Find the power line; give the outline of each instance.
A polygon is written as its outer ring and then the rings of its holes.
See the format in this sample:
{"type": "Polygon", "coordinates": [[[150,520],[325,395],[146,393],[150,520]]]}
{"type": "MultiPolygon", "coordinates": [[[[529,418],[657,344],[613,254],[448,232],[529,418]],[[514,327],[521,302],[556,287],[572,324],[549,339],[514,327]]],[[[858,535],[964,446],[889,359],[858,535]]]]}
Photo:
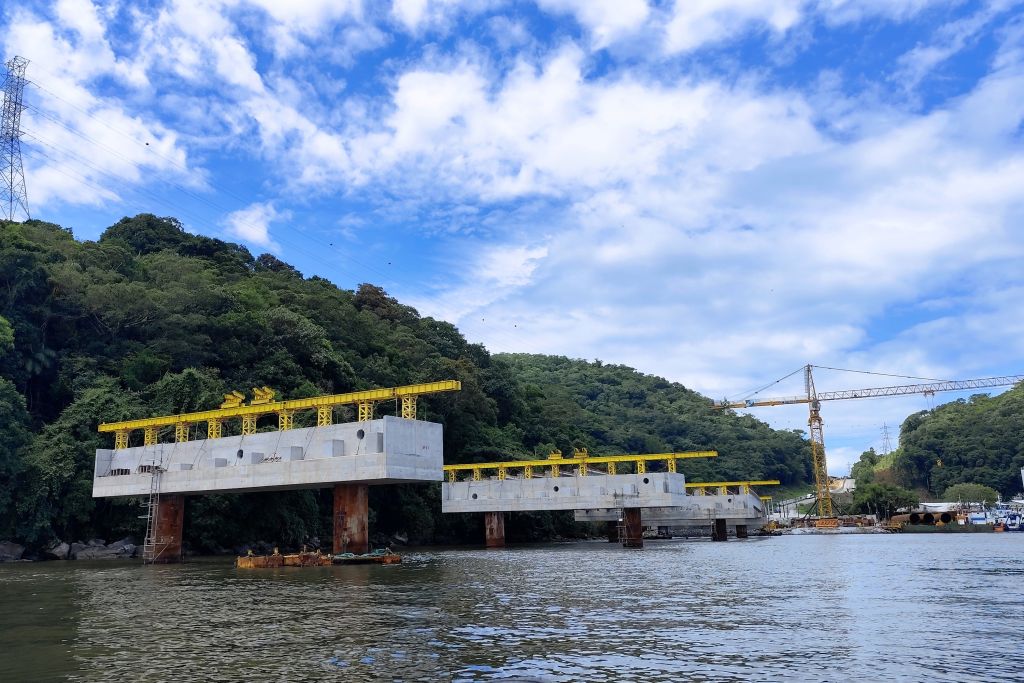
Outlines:
{"type": "Polygon", "coordinates": [[[23,132],[20,127],[21,115],[24,108],[23,97],[24,87],[26,83],[25,73],[29,62],[24,58],[15,56],[6,62],[6,71],[3,88],[3,107],[0,122],[0,174],[3,178],[0,182],[0,200],[3,204],[4,216],[7,220],[14,221],[17,207],[23,211],[26,219],[30,218],[27,196],[27,190],[21,153],[20,139],[23,132]]]}

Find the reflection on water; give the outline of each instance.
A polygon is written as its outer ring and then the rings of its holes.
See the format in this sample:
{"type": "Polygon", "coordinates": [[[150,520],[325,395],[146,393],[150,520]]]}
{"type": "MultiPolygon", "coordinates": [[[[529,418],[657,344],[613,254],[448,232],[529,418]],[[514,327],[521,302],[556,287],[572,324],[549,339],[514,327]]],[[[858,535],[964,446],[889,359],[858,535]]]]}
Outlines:
{"type": "Polygon", "coordinates": [[[677,681],[692,678],[707,680],[1013,680],[1021,672],[1020,617],[1023,605],[1024,534],[948,536],[801,536],[728,542],[652,542],[641,552],[596,542],[490,551],[456,550],[409,553],[401,566],[305,568],[238,571],[227,560],[199,561],[180,566],[147,567],[125,563],[43,563],[0,566],[0,681],[47,680],[405,680],[677,681]]]}

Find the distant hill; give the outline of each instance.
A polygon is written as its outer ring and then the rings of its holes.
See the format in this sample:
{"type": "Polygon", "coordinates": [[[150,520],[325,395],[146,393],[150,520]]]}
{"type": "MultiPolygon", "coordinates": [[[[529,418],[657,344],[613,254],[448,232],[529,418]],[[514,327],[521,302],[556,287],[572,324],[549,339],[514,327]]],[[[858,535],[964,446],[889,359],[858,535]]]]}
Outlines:
{"type": "Polygon", "coordinates": [[[893,470],[897,479],[904,486],[924,488],[939,495],[949,486],[960,483],[976,483],[991,487],[1007,497],[1022,491],[1021,470],[1024,465],[1024,385],[1019,385],[997,396],[980,394],[941,405],[932,410],[919,412],[908,417],[901,426],[900,447],[894,457],[893,470]]]}
{"type": "Polygon", "coordinates": [[[980,484],[996,490],[1006,499],[1022,491],[1021,470],[1024,465],[1024,386],[1019,385],[995,397],[982,394],[940,405],[934,409],[911,414],[901,425],[900,447],[888,455],[880,456],[872,450],[866,451],[852,469],[853,476],[863,483],[872,481],[897,485],[915,490],[926,498],[938,498],[948,487],[958,484],[980,484]]]}
{"type": "Polygon", "coordinates": [[[542,446],[556,445],[567,453],[573,447],[587,447],[594,453],[660,452],[715,449],[720,453],[718,458],[682,461],[680,468],[691,481],[751,479],[778,479],[785,485],[805,483],[811,479],[809,446],[801,432],[775,430],[754,417],[713,409],[709,399],[679,384],[626,367],[557,356],[521,354],[500,354],[494,359],[507,364],[523,388],[532,412],[522,424],[524,439],[542,453],[542,446]]]}
{"type": "MultiPolygon", "coordinates": [[[[718,448],[718,461],[688,461],[682,469],[694,480],[776,477],[791,485],[809,481],[808,446],[799,433],[773,430],[755,418],[710,410],[710,401],[679,385],[620,366],[540,356],[493,356],[481,345],[468,342],[452,324],[419,315],[371,283],[347,291],[320,277],[307,277],[272,255],[253,256],[245,247],[185,232],[176,220],[145,214],[120,220],[95,241],[77,241],[69,230],[42,221],[0,222],[0,537],[39,546],[55,539],[68,541],[142,534],[139,508],[132,501],[91,499],[94,449],[111,446],[109,436],[95,433],[99,422],[204,409],[219,405],[223,392],[268,384],[285,399],[443,379],[461,379],[463,391],[423,401],[423,418],[444,423],[447,462],[474,462],[547,453],[550,448],[586,447],[596,454],[718,448]]],[[[330,497],[315,491],[195,497],[189,503],[185,537],[192,549],[211,552],[258,539],[294,546],[313,537],[329,538],[330,497]]],[[[405,530],[413,541],[468,541],[481,535],[480,519],[440,515],[439,486],[376,487],[371,491],[372,528],[383,535],[405,530]]],[[[537,515],[512,519],[510,537],[542,538],[568,531],[570,515],[537,515]]],[[[382,404],[379,413],[394,412],[394,406],[382,404]]]]}

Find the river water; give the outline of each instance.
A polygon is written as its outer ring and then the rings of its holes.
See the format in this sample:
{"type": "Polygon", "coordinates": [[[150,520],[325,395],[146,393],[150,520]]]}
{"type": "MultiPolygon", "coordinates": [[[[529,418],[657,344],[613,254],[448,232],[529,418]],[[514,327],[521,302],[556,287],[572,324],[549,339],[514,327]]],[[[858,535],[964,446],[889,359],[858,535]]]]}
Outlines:
{"type": "Polygon", "coordinates": [[[632,551],[597,541],[497,550],[428,550],[406,553],[402,566],[237,570],[227,559],[200,560],[177,566],[145,567],[129,562],[59,562],[0,565],[0,681],[237,681],[358,680],[717,681],[996,681],[1024,680],[1024,534],[968,534],[960,535],[798,536],[728,541],[649,541],[644,551],[632,551]]]}

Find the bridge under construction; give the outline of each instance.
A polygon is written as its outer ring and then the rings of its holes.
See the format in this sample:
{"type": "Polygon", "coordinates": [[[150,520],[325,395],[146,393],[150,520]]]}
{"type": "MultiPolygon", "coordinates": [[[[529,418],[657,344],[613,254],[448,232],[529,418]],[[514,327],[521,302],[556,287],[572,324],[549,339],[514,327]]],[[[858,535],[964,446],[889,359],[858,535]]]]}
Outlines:
{"type": "Polygon", "coordinates": [[[333,487],[333,552],[365,553],[369,549],[368,494],[369,485],[439,481],[443,475],[442,425],[416,419],[418,397],[462,389],[459,381],[447,381],[275,402],[272,389],[254,388],[252,401],[244,406],[245,396],[238,392],[227,395],[220,409],[184,414],[140,419],[99,425],[99,432],[115,433],[115,449],[97,449],[93,485],[93,497],[134,496],[146,500],[147,533],[142,550],[146,562],[175,562],[180,560],[186,495],[333,487]],[[401,417],[373,418],[375,404],[391,400],[401,404],[401,417]],[[357,422],[334,424],[335,408],[346,405],[356,406],[357,422]],[[296,428],[295,413],[316,410],[316,427],[296,428]],[[257,432],[258,420],[265,416],[276,416],[277,430],[257,432]],[[143,443],[131,446],[132,436],[141,431],[143,443]],[[164,442],[161,437],[173,431],[173,441],[164,442]]]}
{"type": "Polygon", "coordinates": [[[544,459],[444,465],[442,425],[417,419],[417,401],[420,397],[462,389],[456,380],[282,401],[267,387],[255,388],[247,405],[243,393],[231,392],[218,409],[100,424],[99,432],[115,434],[114,448],[96,450],[93,497],[136,497],[145,500],[146,535],[142,554],[147,562],[180,562],[186,495],[333,487],[333,553],[365,553],[369,550],[368,487],[372,485],[442,481],[442,510],[446,513],[484,512],[487,546],[503,547],[505,512],[540,510],[574,510],[579,521],[607,523],[610,537],[629,547],[643,547],[644,516],[649,525],[710,525],[715,539],[725,540],[728,525],[734,526],[738,537],[766,521],[764,502],[750,487],[775,484],[779,481],[688,483],[677,467],[680,460],[718,457],[716,451],[591,456],[584,448],[565,459],[558,450],[544,459]],[[375,405],[392,400],[401,416],[374,417],[375,405]],[[355,406],[356,422],[334,422],[338,406],[355,406]],[[296,426],[296,413],[316,411],[316,426],[296,426]],[[266,417],[274,417],[277,429],[268,429],[266,417]]]}
{"type": "Polygon", "coordinates": [[[753,492],[752,486],[777,485],[777,480],[734,482],[688,483],[678,469],[678,460],[718,457],[717,451],[703,451],[632,455],[591,456],[586,450],[576,450],[571,458],[564,458],[559,450],[542,460],[511,460],[488,463],[445,465],[446,479],[442,486],[442,512],[447,513],[484,513],[486,545],[493,548],[505,546],[505,514],[509,512],[573,510],[578,521],[603,522],[607,525],[610,540],[619,540],[628,548],[642,548],[644,526],[710,526],[714,540],[726,540],[729,525],[734,526],[738,537],[745,537],[749,526],[759,527],[767,521],[765,501],[753,492]],[[664,471],[649,471],[651,464],[659,465],[664,471]],[[633,469],[631,473],[619,473],[619,467],[633,469]]]}

